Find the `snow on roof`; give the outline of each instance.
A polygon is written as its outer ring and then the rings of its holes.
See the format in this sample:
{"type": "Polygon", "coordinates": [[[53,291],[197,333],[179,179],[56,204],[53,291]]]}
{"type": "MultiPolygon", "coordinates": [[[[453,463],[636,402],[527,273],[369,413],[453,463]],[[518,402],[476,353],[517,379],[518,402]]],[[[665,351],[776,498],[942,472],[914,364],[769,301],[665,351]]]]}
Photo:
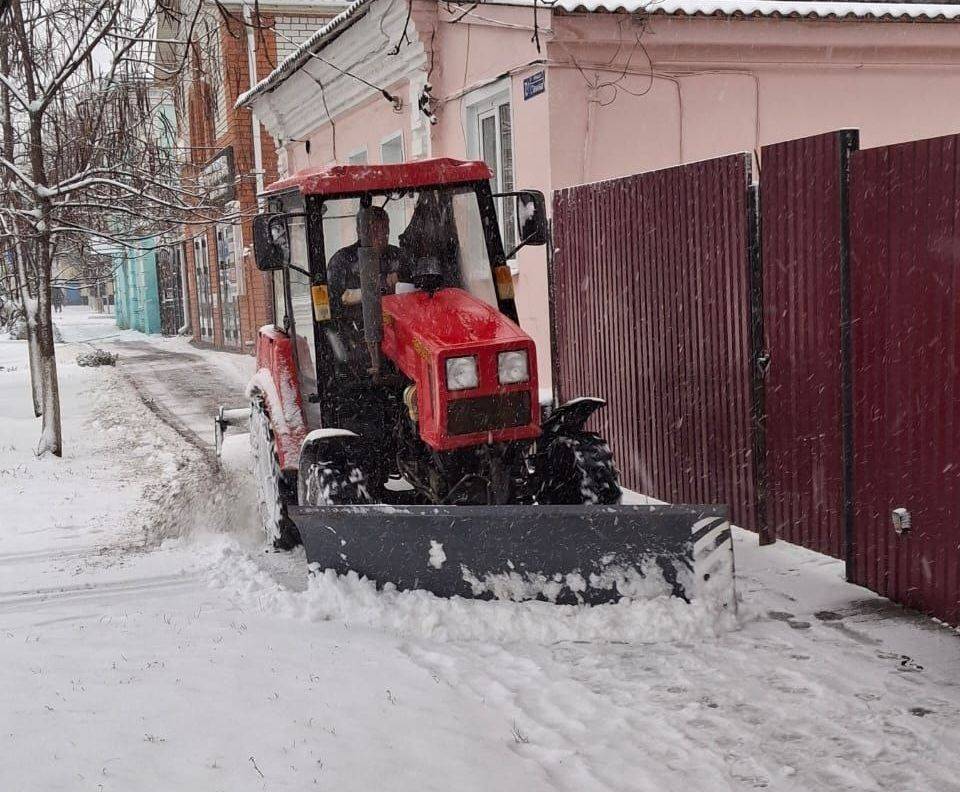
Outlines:
{"type": "Polygon", "coordinates": [[[288,76],[303,66],[310,58],[312,53],[319,51],[324,45],[341,33],[361,17],[372,0],[354,0],[346,9],[322,26],[299,46],[292,54],[288,56],[265,78],[237,98],[235,107],[243,107],[259,95],[274,88],[288,76]]]}
{"type": "MultiPolygon", "coordinates": [[[[935,4],[911,2],[864,2],[858,0],[835,2],[828,0],[555,0],[548,2],[536,0],[541,7],[568,12],[613,12],[692,16],[739,16],[832,19],[951,21],[960,18],[960,5],[955,1],[935,4]]],[[[281,62],[274,71],[256,85],[238,97],[235,107],[246,106],[261,94],[273,90],[288,76],[302,67],[320,49],[347,29],[362,16],[374,0],[354,0],[344,11],[316,31],[293,53],[281,62]]],[[[534,0],[481,0],[489,5],[534,6],[534,0]]]]}

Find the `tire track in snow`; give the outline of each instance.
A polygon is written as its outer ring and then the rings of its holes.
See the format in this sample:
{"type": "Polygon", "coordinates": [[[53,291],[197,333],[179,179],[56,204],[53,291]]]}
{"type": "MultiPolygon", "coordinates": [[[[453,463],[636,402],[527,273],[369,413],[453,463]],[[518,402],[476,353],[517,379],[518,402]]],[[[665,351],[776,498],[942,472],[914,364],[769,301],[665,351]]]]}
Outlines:
{"type": "Polygon", "coordinates": [[[46,604],[53,605],[81,602],[88,604],[104,603],[129,596],[134,602],[140,594],[181,589],[203,588],[202,576],[198,573],[182,573],[174,575],[162,575],[135,579],[32,589],[20,591],[0,591],[0,614],[15,612],[28,607],[32,608],[46,604]]]}
{"type": "Polygon", "coordinates": [[[40,563],[87,558],[96,558],[107,555],[105,550],[101,551],[95,548],[87,547],[72,550],[28,551],[18,552],[0,553],[0,566],[40,563]]]}

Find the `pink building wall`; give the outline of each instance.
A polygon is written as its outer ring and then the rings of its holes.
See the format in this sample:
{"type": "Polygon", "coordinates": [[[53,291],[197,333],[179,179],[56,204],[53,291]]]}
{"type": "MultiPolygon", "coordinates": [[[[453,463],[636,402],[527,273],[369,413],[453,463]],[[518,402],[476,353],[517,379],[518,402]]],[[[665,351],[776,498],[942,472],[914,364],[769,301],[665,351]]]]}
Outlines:
{"type": "MultiPolygon", "coordinates": [[[[484,18],[468,17],[471,24],[439,24],[435,43],[439,65],[431,77],[437,97],[451,97],[438,108],[438,122],[433,131],[432,145],[434,156],[464,157],[468,155],[465,112],[472,95],[464,90],[474,88],[475,92],[489,89],[491,80],[510,87],[515,188],[541,189],[549,198],[552,188],[550,157],[550,122],[547,94],[523,101],[523,78],[545,67],[527,65],[545,56],[538,54],[530,32],[523,27],[531,23],[531,9],[487,6],[480,12],[484,18]]],[[[522,249],[517,255],[517,273],[514,277],[518,314],[521,325],[537,344],[541,383],[544,388],[550,387],[549,351],[550,347],[549,308],[547,296],[547,250],[542,247],[522,249]]]]}
{"type": "MultiPolygon", "coordinates": [[[[333,128],[328,124],[313,132],[307,139],[310,144],[308,152],[305,140],[288,143],[288,170],[292,172],[306,167],[327,165],[334,162],[345,163],[349,155],[360,149],[366,149],[369,163],[380,163],[380,147],[383,141],[399,133],[403,135],[405,160],[410,158],[410,128],[408,111],[401,114],[392,113],[382,98],[378,96],[365,102],[360,106],[337,118],[333,128]]],[[[399,95],[406,95],[408,82],[403,81],[387,88],[399,95]]]]}
{"type": "MultiPolygon", "coordinates": [[[[863,147],[960,131],[960,23],[648,16],[642,20],[622,14],[559,14],[540,9],[542,51],[531,40],[532,9],[484,5],[452,24],[463,10],[417,0],[413,19],[418,37],[430,49],[429,70],[438,121],[430,130],[430,156],[468,157],[465,107],[495,83],[510,86],[516,186],[544,190],[630,174],[740,151],[757,151],[760,145],[844,127],[859,127],[863,147]],[[524,102],[523,78],[536,71],[546,70],[546,92],[524,102]]],[[[366,145],[369,162],[380,162],[379,144],[387,136],[403,129],[406,158],[411,158],[409,101],[399,114],[378,96],[336,118],[336,160],[366,145]]],[[[520,251],[515,281],[521,324],[537,342],[542,382],[549,383],[549,334],[546,252],[542,247],[520,251]]],[[[287,143],[288,170],[334,161],[333,130],[326,125],[310,134],[310,153],[303,142],[287,143]]],[[[398,96],[408,96],[407,80],[390,87],[398,96]]]]}
{"type": "Polygon", "coordinates": [[[756,151],[761,145],[844,127],[859,127],[863,148],[960,131],[960,65],[960,24],[944,23],[785,19],[730,19],[651,16],[640,37],[641,47],[633,48],[637,28],[622,25],[615,15],[554,16],[551,55],[551,171],[555,188],[742,151],[756,151]],[[619,84],[591,91],[587,81],[619,84]]]}

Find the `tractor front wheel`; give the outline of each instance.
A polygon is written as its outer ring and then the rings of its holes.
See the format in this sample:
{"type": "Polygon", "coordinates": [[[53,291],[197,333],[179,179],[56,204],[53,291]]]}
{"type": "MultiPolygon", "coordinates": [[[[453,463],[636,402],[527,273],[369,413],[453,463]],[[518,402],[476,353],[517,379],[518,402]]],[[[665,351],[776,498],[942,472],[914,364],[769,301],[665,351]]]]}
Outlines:
{"type": "Polygon", "coordinates": [[[546,505],[616,504],[620,502],[622,494],[611,450],[605,440],[595,433],[586,431],[550,433],[538,442],[538,448],[533,460],[534,475],[537,483],[535,499],[538,503],[546,505]]]}
{"type": "Polygon", "coordinates": [[[292,487],[287,481],[280,468],[274,434],[262,398],[255,397],[251,403],[250,432],[251,447],[258,499],[258,510],[261,524],[267,539],[275,549],[288,550],[300,543],[299,533],[287,513],[287,506],[293,499],[292,487]]]}

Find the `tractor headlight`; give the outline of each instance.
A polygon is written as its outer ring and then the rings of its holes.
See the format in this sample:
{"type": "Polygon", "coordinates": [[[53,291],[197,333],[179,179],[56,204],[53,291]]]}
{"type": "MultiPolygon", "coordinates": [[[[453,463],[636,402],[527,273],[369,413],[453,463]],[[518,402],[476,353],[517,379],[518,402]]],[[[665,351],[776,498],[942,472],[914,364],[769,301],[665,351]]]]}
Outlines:
{"type": "Polygon", "coordinates": [[[528,356],[526,350],[514,350],[516,351],[501,352],[498,356],[498,376],[500,384],[512,384],[526,382],[529,378],[528,356]]]}
{"type": "Polygon", "coordinates": [[[448,358],[446,362],[446,382],[448,390],[455,391],[476,388],[478,384],[477,358],[473,356],[448,358]]]}

